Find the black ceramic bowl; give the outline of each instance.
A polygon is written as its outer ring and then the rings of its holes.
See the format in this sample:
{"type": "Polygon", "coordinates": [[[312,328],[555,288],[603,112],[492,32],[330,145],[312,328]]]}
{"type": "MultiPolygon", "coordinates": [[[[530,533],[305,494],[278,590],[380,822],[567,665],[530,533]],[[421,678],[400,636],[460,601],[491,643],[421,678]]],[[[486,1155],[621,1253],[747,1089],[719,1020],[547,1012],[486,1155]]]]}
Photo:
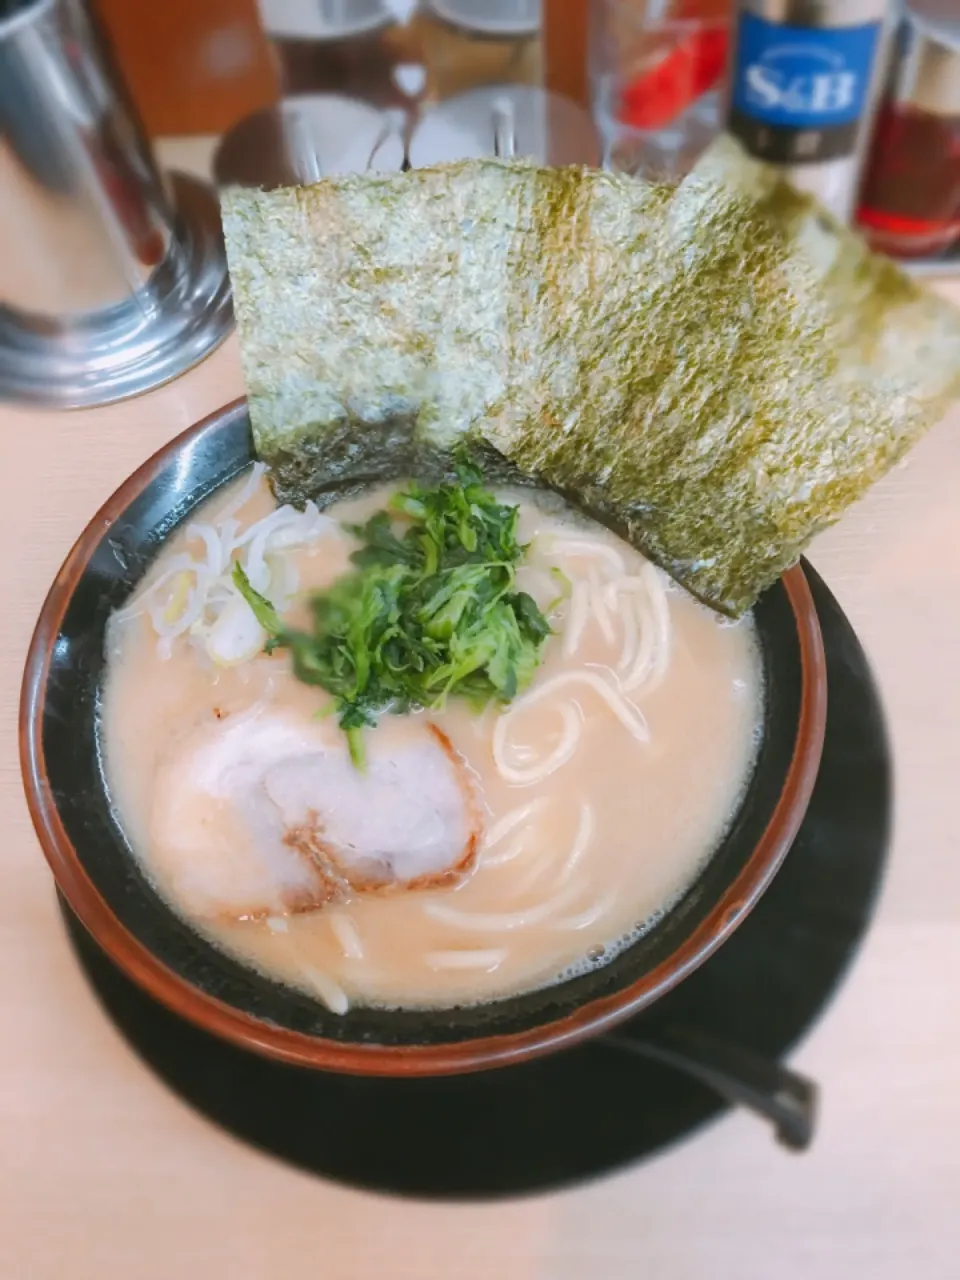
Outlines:
{"type": "Polygon", "coordinates": [[[270,1056],[319,1068],[389,1075],[450,1073],[509,1063],[565,1046],[602,1031],[650,1005],[702,963],[741,922],[770,882],[790,847],[808,804],[818,768],[825,724],[826,683],[823,647],[813,601],[801,568],[791,569],[760,601],[755,611],[765,670],[766,702],[763,740],[751,784],[727,836],[694,885],[661,923],[605,967],[535,992],[484,1005],[429,1012],[356,1008],[335,1016],[307,996],[270,980],[218,951],[184,923],[155,892],[131,855],[108,802],[98,751],[98,708],[104,672],[104,633],[109,614],[130,595],[165,539],[209,494],[241,473],[253,459],[246,403],[237,401],[185,432],[137,471],[91,521],[64,564],[45,602],[29,652],[22,691],[20,733],[22,771],[34,824],[58,885],[83,924],[120,968],[162,1002],[213,1033],[270,1056]]]}

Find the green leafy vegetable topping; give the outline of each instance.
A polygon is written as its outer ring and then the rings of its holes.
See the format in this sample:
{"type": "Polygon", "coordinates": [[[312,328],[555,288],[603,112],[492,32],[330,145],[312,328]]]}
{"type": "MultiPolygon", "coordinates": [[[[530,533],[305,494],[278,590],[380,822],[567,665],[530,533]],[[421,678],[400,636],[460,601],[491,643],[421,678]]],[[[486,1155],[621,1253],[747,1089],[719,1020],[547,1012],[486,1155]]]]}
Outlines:
{"type": "Polygon", "coordinates": [[[241,564],[236,562],[233,568],[233,581],[253,612],[259,624],[268,634],[267,650],[271,651],[276,645],[283,631],[283,625],[275,608],[269,600],[254,589],[241,564]]]}
{"type": "Polygon", "coordinates": [[[518,508],[500,503],[484,486],[479,471],[463,461],[457,466],[457,482],[426,488],[414,483],[394,496],[387,507],[361,526],[350,526],[362,545],[351,557],[356,569],[311,598],[312,632],[287,629],[268,600],[253,589],[238,563],[233,580],[270,638],[270,646],[290,649],[295,676],[332,694],[355,764],[364,766],[362,729],[376,724],[381,712],[403,713],[417,708],[441,706],[450,695],[465,698],[478,710],[492,701],[509,702],[532,681],[551,627],[531,595],[516,589],[516,570],[527,549],[517,539],[518,508]]]}

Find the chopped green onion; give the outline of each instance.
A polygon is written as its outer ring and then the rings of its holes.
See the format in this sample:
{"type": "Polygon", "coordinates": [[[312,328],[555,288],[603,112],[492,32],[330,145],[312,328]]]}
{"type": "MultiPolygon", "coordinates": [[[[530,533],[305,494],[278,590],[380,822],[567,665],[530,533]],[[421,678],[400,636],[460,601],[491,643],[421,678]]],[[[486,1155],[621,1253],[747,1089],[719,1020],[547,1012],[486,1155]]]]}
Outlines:
{"type": "Polygon", "coordinates": [[[532,597],[516,588],[516,570],[527,550],[517,539],[518,508],[500,503],[483,485],[479,472],[462,464],[457,481],[426,488],[413,483],[363,525],[351,527],[361,544],[352,557],[354,570],[311,598],[312,632],[286,629],[270,602],[254,590],[238,564],[233,579],[271,640],[267,644],[290,649],[294,674],[304,682],[324,688],[334,697],[340,725],[347,735],[351,757],[359,769],[364,765],[363,728],[375,725],[380,714],[443,706],[449,697],[462,697],[479,709],[494,700],[505,704],[528,686],[540,662],[550,625],[532,597]]]}

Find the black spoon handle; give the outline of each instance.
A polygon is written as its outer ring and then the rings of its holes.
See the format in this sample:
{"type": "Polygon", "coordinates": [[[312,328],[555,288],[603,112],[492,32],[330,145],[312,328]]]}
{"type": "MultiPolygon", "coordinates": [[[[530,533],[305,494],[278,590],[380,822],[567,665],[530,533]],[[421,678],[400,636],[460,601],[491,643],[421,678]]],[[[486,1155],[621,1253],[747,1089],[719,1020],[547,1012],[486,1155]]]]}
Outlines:
{"type": "Polygon", "coordinates": [[[690,1029],[677,1027],[664,1029],[649,1039],[641,1039],[622,1032],[607,1033],[599,1042],[615,1049],[674,1067],[710,1088],[730,1103],[746,1107],[774,1124],[779,1141],[794,1151],[806,1150],[812,1140],[816,1121],[818,1089],[814,1082],[770,1060],[690,1029]]]}

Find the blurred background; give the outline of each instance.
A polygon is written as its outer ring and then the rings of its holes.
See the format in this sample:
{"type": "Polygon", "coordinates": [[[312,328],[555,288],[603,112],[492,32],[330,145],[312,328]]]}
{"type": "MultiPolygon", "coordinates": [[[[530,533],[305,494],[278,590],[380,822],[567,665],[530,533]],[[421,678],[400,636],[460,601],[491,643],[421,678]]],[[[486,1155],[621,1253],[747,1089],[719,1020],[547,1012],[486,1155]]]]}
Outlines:
{"type": "MultiPolygon", "coordinates": [[[[518,87],[514,105],[527,122],[521,149],[551,160],[597,162],[630,173],[680,177],[728,120],[731,85],[747,20],[799,27],[857,29],[883,23],[884,35],[871,54],[853,164],[840,176],[837,196],[821,181],[815,188],[846,218],[860,196],[860,222],[881,248],[904,258],[940,254],[960,239],[960,5],[953,0],[768,0],[370,0],[168,0],[162,5],[131,4],[128,0],[92,0],[149,136],[228,136],[223,175],[233,180],[286,178],[276,166],[278,104],[322,94],[326,133],[377,128],[376,118],[356,106],[406,112],[409,135],[439,106],[448,106],[419,139],[419,164],[463,150],[484,153],[493,149],[485,124],[491,100],[479,91],[518,87]]],[[[336,161],[321,141],[320,169],[336,161]]]]}
{"type": "Polygon", "coordinates": [[[960,8],[955,0],[172,0],[159,5],[116,0],[0,0],[0,240],[19,249],[0,263],[0,394],[72,407],[136,393],[176,375],[214,347],[230,327],[229,296],[214,185],[276,186],[371,169],[388,171],[477,156],[523,156],[547,164],[581,163],[657,180],[679,181],[717,134],[728,129],[756,159],[778,168],[843,221],[856,221],[875,246],[908,262],[912,271],[951,271],[960,263],[960,8]]]}
{"type": "MultiPolygon", "coordinates": [[[[332,93],[355,95],[377,105],[408,105],[410,101],[443,99],[480,85],[505,82],[539,86],[544,80],[544,27],[539,0],[444,0],[418,5],[415,0],[259,0],[167,0],[163,6],[132,5],[128,0],[93,0],[93,5],[114,48],[148,132],[153,135],[221,133],[245,116],[276,103],[283,94],[332,93]],[[402,69],[422,68],[422,78],[402,69]]],[[[584,97],[586,66],[573,71],[576,59],[567,57],[554,70],[563,80],[561,91],[584,97]]],[[[558,22],[585,21],[586,5],[547,5],[548,14],[558,22]]]]}

